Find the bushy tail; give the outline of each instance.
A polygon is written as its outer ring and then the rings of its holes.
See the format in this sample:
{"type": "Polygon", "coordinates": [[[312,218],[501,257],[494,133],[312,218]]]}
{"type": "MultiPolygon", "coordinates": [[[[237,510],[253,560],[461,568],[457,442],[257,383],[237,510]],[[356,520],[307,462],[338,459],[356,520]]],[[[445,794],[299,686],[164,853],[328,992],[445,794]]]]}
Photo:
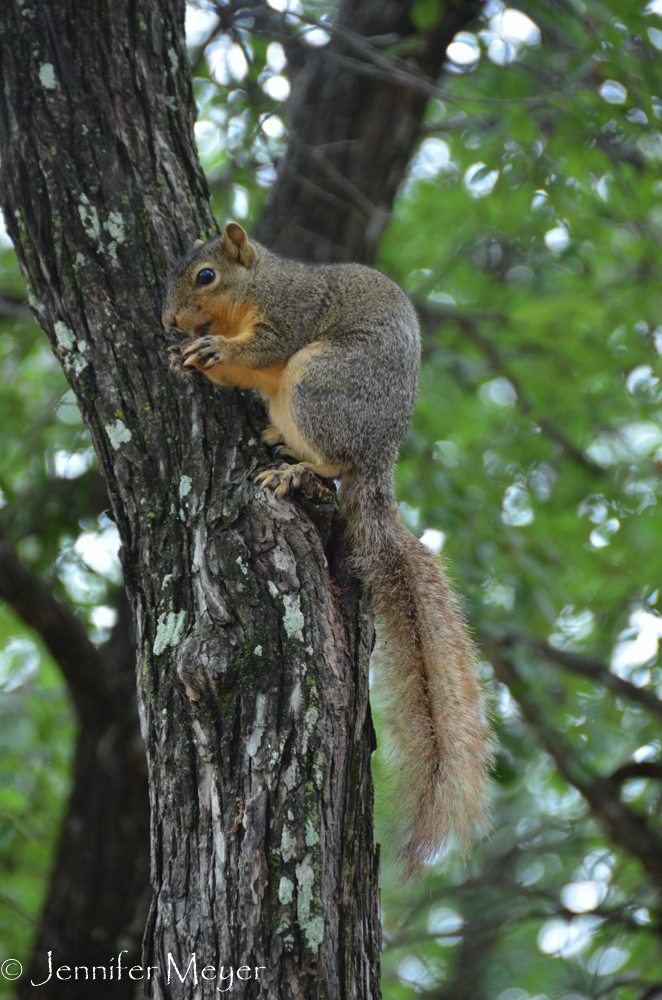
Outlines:
{"type": "Polygon", "coordinates": [[[385,475],[370,482],[354,479],[343,489],[343,508],[355,566],[363,583],[370,586],[378,633],[374,664],[386,690],[388,730],[399,772],[397,792],[398,812],[406,819],[406,837],[403,847],[405,878],[414,874],[446,845],[451,834],[464,850],[468,847],[472,831],[484,829],[488,812],[487,771],[492,761],[492,739],[477,675],[476,652],[468,633],[464,615],[443,571],[439,558],[400,524],[391,478],[385,475]]]}

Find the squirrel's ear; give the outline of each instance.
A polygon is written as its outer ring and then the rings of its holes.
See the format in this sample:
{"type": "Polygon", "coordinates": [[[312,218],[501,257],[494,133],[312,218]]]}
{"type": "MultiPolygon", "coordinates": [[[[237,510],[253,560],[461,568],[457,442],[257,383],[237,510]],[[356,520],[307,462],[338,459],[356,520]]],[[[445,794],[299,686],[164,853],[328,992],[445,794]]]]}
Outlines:
{"type": "Polygon", "coordinates": [[[222,239],[222,247],[225,254],[231,259],[241,265],[248,267],[254,263],[255,257],[255,253],[253,248],[249,242],[247,235],[240,225],[236,223],[228,223],[225,228],[222,239]]]}
{"type": "Polygon", "coordinates": [[[197,249],[199,247],[204,245],[204,241],[201,239],[196,239],[193,245],[193,249],[197,249]]]}

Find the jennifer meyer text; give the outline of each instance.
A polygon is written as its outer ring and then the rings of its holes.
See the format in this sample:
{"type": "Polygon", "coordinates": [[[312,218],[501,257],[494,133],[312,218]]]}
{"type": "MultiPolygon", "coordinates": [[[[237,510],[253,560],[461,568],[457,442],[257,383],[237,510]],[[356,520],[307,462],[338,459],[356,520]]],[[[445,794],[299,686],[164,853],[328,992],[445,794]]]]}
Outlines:
{"type": "MultiPolygon", "coordinates": [[[[74,966],[62,965],[54,969],[51,950],[47,954],[47,971],[43,980],[36,981],[30,980],[33,987],[45,986],[53,977],[62,981],[73,980],[121,980],[124,975],[135,981],[156,979],[160,967],[136,965],[130,967],[124,964],[122,956],[129,953],[124,949],[106,965],[88,966],[74,966]]],[[[191,954],[187,965],[183,962],[180,968],[170,952],[167,954],[166,981],[169,985],[175,975],[181,984],[187,981],[196,985],[202,980],[218,982],[217,991],[221,993],[229,991],[232,987],[235,980],[246,981],[253,979],[259,982],[259,973],[266,968],[243,965],[238,967],[205,965],[198,970],[198,961],[195,954],[191,954]]]]}

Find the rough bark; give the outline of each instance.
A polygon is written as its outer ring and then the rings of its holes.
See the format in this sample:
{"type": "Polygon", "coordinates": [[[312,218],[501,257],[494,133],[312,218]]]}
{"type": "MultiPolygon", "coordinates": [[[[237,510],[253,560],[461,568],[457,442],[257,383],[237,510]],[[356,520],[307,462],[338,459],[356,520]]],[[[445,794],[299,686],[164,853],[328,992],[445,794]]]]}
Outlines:
{"type": "Polygon", "coordinates": [[[136,623],[142,723],[151,780],[153,903],[145,940],[151,996],[198,997],[216,996],[217,979],[193,979],[206,966],[236,970],[233,995],[275,997],[378,997],[379,937],[377,859],[372,840],[370,754],[374,745],[367,700],[367,665],[373,627],[346,570],[336,527],[319,529],[295,502],[280,501],[254,486],[253,472],[266,457],[257,443],[263,414],[254,398],[174,376],[167,368],[167,351],[159,321],[159,298],[167,269],[198,235],[214,228],[192,136],[193,104],[183,39],[183,4],[174,0],[24,6],[12,0],[2,6],[1,203],[42,324],[70,380],[94,440],[122,539],[121,560],[136,623]],[[183,974],[193,953],[198,961],[182,983],[168,962],[169,954],[183,974]],[[236,979],[239,965],[251,968],[251,979],[236,979]]]}
{"type": "MultiPolygon", "coordinates": [[[[406,85],[366,76],[361,70],[371,67],[368,50],[363,53],[336,33],[327,47],[310,53],[295,79],[288,109],[290,140],[258,229],[257,237],[282,254],[321,261],[356,260],[372,264],[396,194],[415,146],[428,99],[424,94],[406,85]]],[[[437,23],[417,36],[410,18],[415,0],[342,0],[335,24],[359,38],[418,37],[418,43],[408,60],[411,69],[434,80],[444,64],[446,48],[455,34],[480,12],[481,3],[476,0],[448,0],[437,23]]],[[[372,49],[376,58],[380,48],[372,49]]]]}

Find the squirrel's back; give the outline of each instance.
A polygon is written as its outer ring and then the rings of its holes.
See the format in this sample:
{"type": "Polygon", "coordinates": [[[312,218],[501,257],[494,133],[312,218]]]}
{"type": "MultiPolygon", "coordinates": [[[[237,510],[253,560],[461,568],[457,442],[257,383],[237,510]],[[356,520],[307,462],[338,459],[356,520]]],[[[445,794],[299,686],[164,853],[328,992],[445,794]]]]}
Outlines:
{"type": "MultiPolygon", "coordinates": [[[[298,345],[321,341],[345,346],[363,345],[367,361],[374,360],[373,385],[395,378],[409,392],[402,404],[408,410],[407,425],[413,411],[420,358],[420,339],[418,319],[411,301],[398,285],[379,271],[359,264],[318,264],[289,261],[261,248],[252,283],[246,288],[274,324],[289,331],[298,345]]],[[[366,370],[366,389],[370,385],[366,370]]]]}

